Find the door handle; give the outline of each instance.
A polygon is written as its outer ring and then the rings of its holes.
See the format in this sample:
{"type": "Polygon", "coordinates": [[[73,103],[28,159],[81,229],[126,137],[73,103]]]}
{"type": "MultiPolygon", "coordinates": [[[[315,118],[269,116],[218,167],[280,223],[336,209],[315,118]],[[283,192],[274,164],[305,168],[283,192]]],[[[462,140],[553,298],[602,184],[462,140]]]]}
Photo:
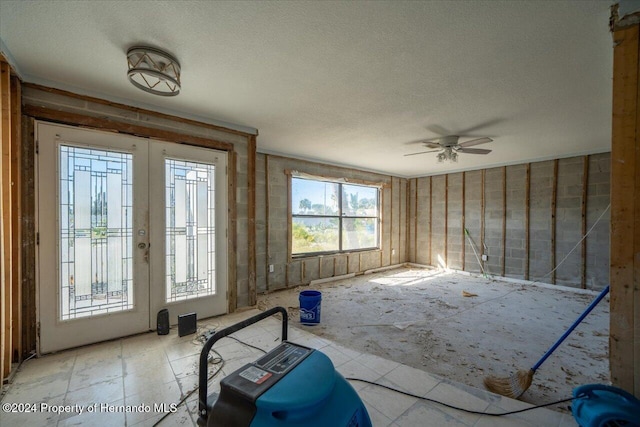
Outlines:
{"type": "Polygon", "coordinates": [[[137,247],[140,249],[145,249],[147,247],[146,244],[147,243],[141,242],[139,243],[138,243],[137,247]]]}

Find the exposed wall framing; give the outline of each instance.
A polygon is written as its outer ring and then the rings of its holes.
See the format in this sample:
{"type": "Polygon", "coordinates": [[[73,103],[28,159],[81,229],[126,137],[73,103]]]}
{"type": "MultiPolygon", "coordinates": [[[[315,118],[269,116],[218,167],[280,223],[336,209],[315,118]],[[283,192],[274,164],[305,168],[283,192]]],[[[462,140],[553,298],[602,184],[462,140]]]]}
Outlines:
{"type": "MultiPolygon", "coordinates": [[[[431,265],[439,266],[439,255],[447,267],[480,273],[479,262],[487,273],[527,280],[550,282],[556,258],[564,257],[570,248],[578,243],[586,228],[586,218],[592,226],[606,208],[609,198],[608,176],[609,152],[551,161],[519,164],[497,168],[426,177],[433,183],[428,202],[431,208],[427,211],[418,210],[412,222],[434,222],[428,240],[434,239],[434,251],[431,265]],[[471,243],[466,241],[465,228],[469,230],[470,236],[479,258],[484,254],[489,258],[486,262],[471,257],[471,243]],[[591,171],[584,166],[585,162],[597,165],[597,170],[591,171]],[[560,224],[557,237],[553,237],[556,224],[560,224]],[[562,245],[557,247],[555,241],[562,245]]],[[[557,271],[561,274],[561,284],[597,290],[606,286],[606,264],[596,258],[596,262],[581,261],[587,254],[584,249],[582,257],[576,250],[557,271]]],[[[606,214],[584,243],[583,247],[598,247],[589,258],[605,257],[604,252],[608,252],[609,226],[606,214]]],[[[430,243],[417,247],[415,259],[429,258],[430,243]]],[[[412,191],[412,197],[421,198],[421,191],[412,191]]]]}
{"type": "Polygon", "coordinates": [[[637,255],[640,251],[640,152],[637,147],[640,142],[640,28],[636,24],[626,28],[616,28],[613,34],[614,44],[612,139],[611,168],[611,257],[610,278],[611,284],[610,307],[610,338],[609,342],[611,376],[612,384],[640,397],[640,289],[638,285],[640,276],[640,261],[637,255]]]}
{"type": "Polygon", "coordinates": [[[21,83],[12,73],[10,66],[0,56],[0,216],[1,220],[0,257],[0,377],[4,383],[13,369],[22,359],[24,351],[22,332],[23,326],[22,275],[22,200],[20,192],[21,187],[22,145],[21,135],[22,131],[21,116],[21,83]]]}

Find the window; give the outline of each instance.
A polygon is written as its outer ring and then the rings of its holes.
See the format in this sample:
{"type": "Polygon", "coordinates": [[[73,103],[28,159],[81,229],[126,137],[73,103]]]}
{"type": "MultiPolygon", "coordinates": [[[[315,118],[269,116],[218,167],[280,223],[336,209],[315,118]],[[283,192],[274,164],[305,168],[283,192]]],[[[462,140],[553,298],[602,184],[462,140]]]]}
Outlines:
{"type": "Polygon", "coordinates": [[[292,256],[373,249],[378,249],[379,221],[379,188],[372,186],[358,185],[293,177],[291,186],[292,210],[292,256]]]}

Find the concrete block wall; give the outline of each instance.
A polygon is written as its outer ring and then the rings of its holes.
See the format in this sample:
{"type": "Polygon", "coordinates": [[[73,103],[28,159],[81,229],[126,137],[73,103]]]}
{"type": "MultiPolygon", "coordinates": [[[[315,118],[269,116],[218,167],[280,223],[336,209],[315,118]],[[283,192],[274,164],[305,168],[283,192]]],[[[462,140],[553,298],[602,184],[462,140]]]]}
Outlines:
{"type": "Polygon", "coordinates": [[[464,262],[462,269],[467,271],[479,273],[482,271],[477,257],[480,257],[483,252],[481,248],[483,243],[481,223],[482,219],[483,189],[482,185],[483,171],[471,171],[464,173],[465,190],[464,197],[464,226],[469,233],[466,237],[463,229],[462,232],[465,247],[464,254],[464,262]],[[474,249],[478,255],[474,254],[474,249]]]}
{"type": "Polygon", "coordinates": [[[586,241],[586,283],[588,288],[600,289],[609,282],[610,250],[609,242],[610,236],[610,209],[608,209],[610,201],[610,192],[611,160],[610,153],[589,156],[586,223],[587,231],[592,230],[586,241]]]}
{"type": "Polygon", "coordinates": [[[504,208],[505,200],[505,182],[506,168],[493,168],[485,170],[484,195],[485,210],[484,219],[484,241],[478,245],[488,257],[487,261],[483,263],[484,272],[492,275],[504,275],[504,255],[507,249],[503,247],[504,237],[503,228],[505,224],[504,208]]]}
{"type": "Polygon", "coordinates": [[[338,276],[350,273],[360,273],[366,270],[406,261],[407,189],[407,180],[383,175],[268,154],[258,153],[256,160],[256,235],[257,268],[256,283],[257,292],[262,293],[284,288],[307,284],[313,280],[338,276]],[[289,252],[289,213],[288,209],[289,187],[289,178],[288,171],[298,171],[313,175],[362,181],[381,184],[381,248],[377,250],[297,258],[291,258],[289,252]],[[273,272],[269,271],[269,266],[273,266],[273,272]]]}
{"type": "Polygon", "coordinates": [[[558,159],[557,201],[556,214],[556,264],[565,258],[565,261],[555,270],[556,284],[569,285],[581,282],[581,254],[580,247],[570,253],[582,236],[582,182],[584,166],[584,157],[579,157],[558,159]]]}
{"type": "Polygon", "coordinates": [[[431,194],[432,198],[431,203],[432,208],[431,225],[432,229],[431,240],[431,256],[430,265],[439,266],[447,266],[446,243],[446,214],[447,208],[446,189],[446,181],[447,179],[445,175],[431,177],[431,183],[432,187],[431,194]]]}
{"type": "Polygon", "coordinates": [[[450,268],[459,269],[463,269],[462,248],[462,238],[463,234],[462,221],[463,195],[462,191],[463,173],[448,174],[448,183],[447,230],[446,234],[447,244],[447,263],[450,268]]]}
{"type": "Polygon", "coordinates": [[[552,227],[552,217],[551,213],[553,193],[554,161],[531,163],[530,171],[531,175],[530,188],[530,255],[529,259],[530,263],[529,280],[550,281],[550,276],[546,275],[553,269],[551,253],[552,227]]]}
{"type": "Polygon", "coordinates": [[[465,227],[478,250],[478,255],[486,254],[489,258],[481,264],[487,274],[599,290],[609,283],[609,213],[607,209],[610,197],[610,153],[597,154],[473,171],[412,179],[409,184],[409,238],[416,242],[409,252],[408,261],[439,266],[445,263],[450,268],[480,273],[480,267],[467,238],[464,242],[464,258],[461,251],[465,227]],[[600,219],[585,241],[585,252],[580,244],[583,228],[587,231],[600,219]],[[551,270],[566,257],[553,274],[551,270]],[[588,175],[584,176],[586,160],[588,175]],[[461,186],[464,178],[464,194],[461,186]],[[583,220],[583,201],[585,212],[583,220]]]}

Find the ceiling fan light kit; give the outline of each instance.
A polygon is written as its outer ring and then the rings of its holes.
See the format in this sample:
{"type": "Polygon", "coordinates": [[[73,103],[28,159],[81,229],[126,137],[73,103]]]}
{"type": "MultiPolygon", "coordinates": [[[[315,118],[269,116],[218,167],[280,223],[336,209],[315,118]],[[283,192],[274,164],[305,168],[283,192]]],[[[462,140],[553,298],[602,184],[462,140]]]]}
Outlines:
{"type": "Polygon", "coordinates": [[[127,52],[128,69],[127,76],[133,85],[146,92],[162,96],[175,96],[179,94],[181,87],[180,79],[181,67],[177,59],[168,53],[156,48],[143,46],[133,46],[127,52]]]}

